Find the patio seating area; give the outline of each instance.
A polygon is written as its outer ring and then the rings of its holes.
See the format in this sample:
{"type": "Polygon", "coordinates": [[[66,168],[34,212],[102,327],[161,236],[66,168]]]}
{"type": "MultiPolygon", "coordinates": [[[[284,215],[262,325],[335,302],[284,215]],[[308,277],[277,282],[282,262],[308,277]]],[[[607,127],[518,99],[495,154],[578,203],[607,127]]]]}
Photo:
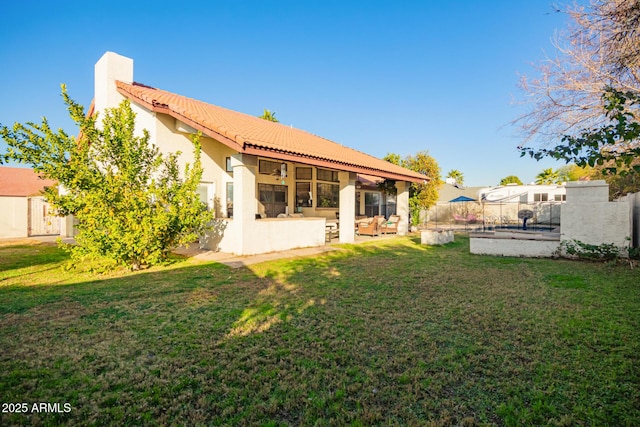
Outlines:
{"type": "MultiPolygon", "coordinates": [[[[388,219],[381,215],[376,215],[372,217],[357,216],[355,222],[355,233],[356,237],[361,236],[366,236],[375,237],[390,234],[398,234],[398,226],[400,219],[400,215],[390,215],[388,219]]],[[[325,232],[326,242],[330,243],[334,237],[339,237],[340,226],[340,220],[337,215],[337,219],[329,219],[326,221],[325,232]]]]}

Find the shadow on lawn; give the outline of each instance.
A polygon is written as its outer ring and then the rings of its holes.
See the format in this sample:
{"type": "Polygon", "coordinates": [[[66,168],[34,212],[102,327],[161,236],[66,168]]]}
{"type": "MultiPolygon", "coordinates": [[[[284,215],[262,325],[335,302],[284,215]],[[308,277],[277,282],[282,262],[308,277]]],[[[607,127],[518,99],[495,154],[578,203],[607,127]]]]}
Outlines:
{"type": "MultiPolygon", "coordinates": [[[[171,266],[117,276],[80,276],[61,271],[57,284],[39,285],[14,278],[20,285],[0,286],[0,394],[5,402],[69,402],[74,411],[64,414],[0,414],[0,424],[88,424],[139,425],[144,424],[239,425],[425,425],[522,424],[541,425],[564,420],[569,424],[637,424],[637,333],[637,319],[613,310],[615,321],[600,322],[608,315],[596,309],[608,298],[617,303],[622,281],[607,293],[608,274],[590,276],[591,264],[578,274],[584,282],[567,275],[570,263],[469,256],[467,239],[457,241],[443,247],[424,247],[415,239],[401,238],[355,245],[340,245],[340,249],[320,256],[273,261],[235,269],[216,263],[178,262],[171,266]],[[630,340],[625,348],[620,337],[630,340]]],[[[49,269],[39,277],[43,283],[53,274],[49,269]]]]}
{"type": "Polygon", "coordinates": [[[154,307],[161,312],[164,300],[165,311],[197,306],[200,310],[223,303],[229,309],[220,313],[227,321],[226,333],[219,338],[226,339],[267,331],[272,325],[287,321],[301,314],[310,307],[324,305],[332,296],[331,291],[337,288],[354,285],[349,277],[355,272],[364,273],[370,283],[375,282],[378,269],[388,267],[396,257],[414,257],[418,254],[429,253],[433,249],[419,244],[419,238],[398,243],[343,245],[342,250],[320,256],[280,260],[240,269],[232,269],[222,264],[214,263],[193,264],[188,261],[173,260],[173,265],[116,277],[84,274],[83,280],[76,278],[70,283],[66,284],[75,271],[62,273],[54,266],[68,260],[68,255],[61,250],[50,245],[0,248],[0,254],[9,254],[0,265],[6,267],[4,275],[0,269],[0,283],[17,279],[21,284],[0,287],[0,313],[22,313],[43,304],[56,304],[71,298],[86,306],[109,311],[112,306],[138,307],[132,312],[147,311],[144,307],[154,307]],[[60,278],[45,285],[27,281],[26,276],[36,276],[44,270],[60,273],[60,278]],[[235,297],[242,296],[242,305],[229,305],[229,294],[235,297]],[[309,284],[320,285],[321,293],[305,291],[309,284]],[[46,268],[18,272],[28,267],[50,265],[46,268]],[[37,253],[26,257],[35,249],[37,253]]]}
{"type": "MultiPolygon", "coordinates": [[[[141,424],[141,418],[168,425],[184,421],[195,424],[230,423],[262,424],[267,419],[286,424],[308,424],[318,419],[373,424],[384,422],[392,411],[397,421],[417,421],[420,417],[405,418],[401,408],[430,411],[426,395],[414,402],[413,379],[426,375],[426,368],[417,365],[417,350],[429,352],[435,343],[416,333],[414,317],[407,317],[416,307],[404,307],[406,295],[425,290],[413,286],[424,278],[406,268],[414,262],[433,263],[426,275],[437,269],[443,252],[462,250],[455,246],[442,249],[423,247],[405,238],[382,243],[341,246],[342,250],[315,257],[289,259],[234,269],[215,263],[183,263],[119,277],[87,277],[82,282],[63,285],[0,287],[0,346],[4,353],[0,361],[0,394],[8,401],[31,400],[69,402],[75,410],[68,414],[31,414],[29,421],[35,424],[82,422],[97,423],[106,417],[118,424],[141,424]],[[397,288],[409,289],[399,300],[395,293],[397,288]]],[[[0,424],[24,421],[24,416],[1,414],[0,424]]],[[[430,417],[440,417],[435,408],[430,417]]],[[[448,421],[456,422],[462,419],[455,416],[448,421]]]]}
{"type": "Polygon", "coordinates": [[[38,243],[37,244],[17,245],[6,245],[0,246],[0,281],[10,277],[18,277],[21,273],[12,274],[11,271],[50,264],[54,266],[64,261],[69,259],[68,254],[58,248],[55,244],[38,243]]]}

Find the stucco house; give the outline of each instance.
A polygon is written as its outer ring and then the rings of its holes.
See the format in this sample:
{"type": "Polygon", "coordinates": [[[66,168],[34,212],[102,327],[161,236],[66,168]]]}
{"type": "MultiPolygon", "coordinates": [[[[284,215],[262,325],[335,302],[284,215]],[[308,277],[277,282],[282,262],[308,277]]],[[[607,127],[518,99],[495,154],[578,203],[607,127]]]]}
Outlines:
{"type": "Polygon", "coordinates": [[[276,123],[134,82],[132,59],[107,51],[95,65],[95,90],[93,111],[98,113],[107,108],[117,107],[124,98],[129,99],[136,116],[136,130],[147,129],[152,142],[163,152],[182,152],[179,161],[182,166],[193,161],[191,135],[201,131],[203,175],[199,191],[202,199],[216,212],[218,227],[200,242],[204,248],[239,254],[254,254],[303,247],[324,245],[326,221],[339,219],[339,242],[354,242],[356,216],[373,212],[380,213],[386,196],[376,188],[375,183],[384,180],[394,181],[397,189],[393,207],[400,218],[399,234],[407,233],[409,186],[412,182],[425,182],[428,177],[296,128],[276,123]],[[378,203],[378,210],[373,209],[372,203],[378,203]]]}
{"type": "Polygon", "coordinates": [[[33,169],[7,166],[1,166],[0,171],[0,238],[13,238],[40,235],[55,235],[60,233],[60,218],[54,215],[41,195],[41,191],[46,187],[56,185],[53,181],[41,178],[33,169]]]}

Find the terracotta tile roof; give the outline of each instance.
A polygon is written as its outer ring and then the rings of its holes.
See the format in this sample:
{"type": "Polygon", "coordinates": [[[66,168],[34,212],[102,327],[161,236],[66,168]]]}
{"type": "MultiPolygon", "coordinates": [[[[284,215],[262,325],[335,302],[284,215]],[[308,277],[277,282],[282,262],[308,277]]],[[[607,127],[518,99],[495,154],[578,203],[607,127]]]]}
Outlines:
{"type": "Polygon", "coordinates": [[[129,84],[118,81],[116,84],[119,92],[133,102],[140,104],[153,111],[170,115],[239,152],[293,161],[354,172],[368,174],[384,178],[416,182],[422,182],[429,179],[425,176],[369,155],[299,129],[261,119],[257,117],[234,111],[137,83],[129,84]]]}
{"type": "Polygon", "coordinates": [[[2,166],[0,169],[0,196],[30,196],[39,195],[41,190],[46,186],[51,186],[56,185],[54,181],[46,179],[41,179],[32,169],[2,166]]]}

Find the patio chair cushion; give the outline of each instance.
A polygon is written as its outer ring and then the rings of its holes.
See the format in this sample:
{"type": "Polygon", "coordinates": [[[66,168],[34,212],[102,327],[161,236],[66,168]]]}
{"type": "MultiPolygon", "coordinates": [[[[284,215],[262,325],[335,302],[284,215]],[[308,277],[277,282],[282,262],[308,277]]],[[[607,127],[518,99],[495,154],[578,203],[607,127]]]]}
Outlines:
{"type": "Polygon", "coordinates": [[[400,220],[400,216],[398,215],[390,215],[389,220],[385,222],[383,222],[380,228],[381,232],[384,234],[393,233],[397,233],[398,231],[398,224],[400,220]]]}

